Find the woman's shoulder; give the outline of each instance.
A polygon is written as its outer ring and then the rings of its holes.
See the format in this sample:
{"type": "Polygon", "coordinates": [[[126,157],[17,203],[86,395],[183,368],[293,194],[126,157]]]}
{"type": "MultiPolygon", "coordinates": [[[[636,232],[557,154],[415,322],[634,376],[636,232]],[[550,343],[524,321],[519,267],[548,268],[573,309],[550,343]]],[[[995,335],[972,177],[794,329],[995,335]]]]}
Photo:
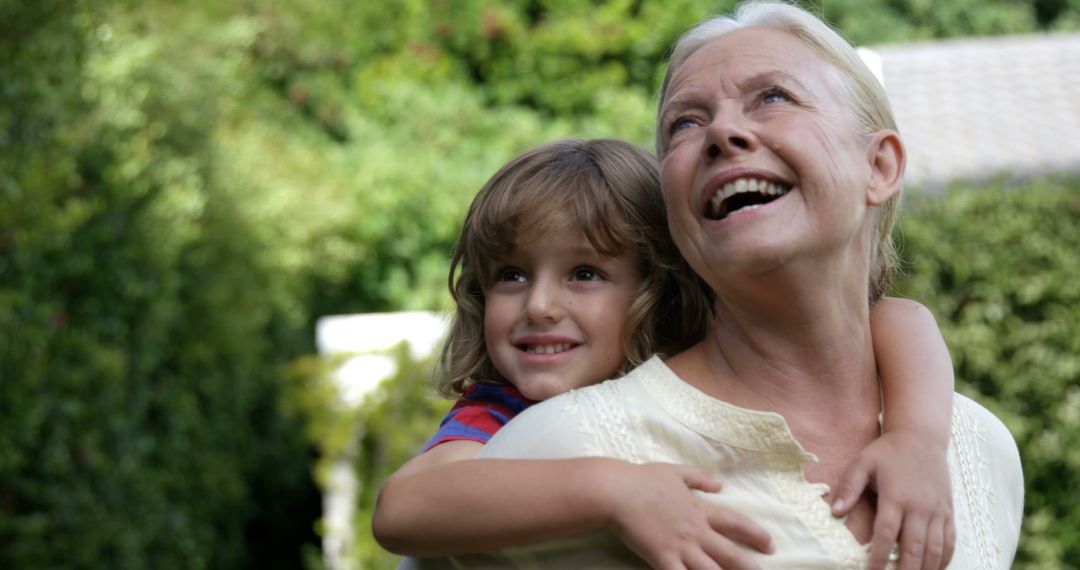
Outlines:
{"type": "Polygon", "coordinates": [[[494,436],[481,453],[481,457],[544,457],[548,458],[612,454],[606,442],[612,431],[626,432],[633,417],[650,402],[651,397],[645,386],[666,367],[660,359],[653,358],[622,377],[569,391],[531,406],[511,420],[494,436]]]}
{"type": "Polygon", "coordinates": [[[966,536],[959,545],[983,560],[982,568],[1008,568],[1017,547],[1023,514],[1024,485],[1020,456],[1015,440],[1004,423],[984,406],[965,396],[956,393],[954,401],[953,431],[950,465],[953,472],[955,505],[959,527],[966,536]]]}
{"type": "Polygon", "coordinates": [[[535,421],[546,421],[547,417],[569,415],[592,414],[602,408],[624,408],[627,404],[636,399],[649,397],[645,388],[651,383],[673,374],[659,357],[652,357],[623,376],[594,384],[574,389],[533,405],[525,413],[535,421]]]}
{"type": "Polygon", "coordinates": [[[994,475],[998,487],[1003,487],[1016,497],[1017,503],[1022,505],[1023,491],[1023,478],[1020,455],[1015,439],[1004,423],[998,417],[985,407],[972,399],[960,394],[955,394],[954,399],[953,432],[952,436],[954,452],[960,468],[967,468],[973,473],[981,466],[994,475]]]}
{"type": "Polygon", "coordinates": [[[987,459],[993,461],[999,466],[1020,470],[1020,457],[1014,437],[1003,422],[987,408],[970,398],[960,394],[955,394],[954,401],[953,437],[957,444],[965,444],[979,447],[981,452],[988,455],[987,459]]]}

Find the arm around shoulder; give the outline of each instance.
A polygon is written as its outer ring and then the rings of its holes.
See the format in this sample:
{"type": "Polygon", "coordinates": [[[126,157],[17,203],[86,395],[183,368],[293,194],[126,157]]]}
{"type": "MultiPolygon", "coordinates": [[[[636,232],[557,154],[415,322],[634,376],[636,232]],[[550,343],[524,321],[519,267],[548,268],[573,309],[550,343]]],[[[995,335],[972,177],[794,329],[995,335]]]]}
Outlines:
{"type": "Polygon", "coordinates": [[[387,481],[380,493],[373,522],[374,536],[384,548],[395,553],[416,556],[450,556],[526,544],[583,532],[612,524],[616,505],[605,484],[615,471],[630,466],[613,458],[560,458],[575,455],[574,441],[540,451],[541,443],[559,439],[552,429],[544,429],[537,422],[547,422],[545,413],[533,414],[529,409],[499,431],[491,442],[498,448],[500,436],[516,454],[495,455],[502,458],[475,459],[482,446],[475,442],[448,442],[437,446],[406,464],[387,481]],[[538,437],[525,438],[517,444],[515,435],[539,431],[538,437]],[[507,457],[544,459],[540,461],[513,459],[507,457]]]}
{"type": "Polygon", "coordinates": [[[378,496],[372,522],[374,536],[384,549],[399,554],[413,554],[419,544],[426,542],[425,536],[419,532],[423,521],[439,516],[441,511],[451,506],[439,504],[440,497],[431,496],[445,489],[450,497],[467,489],[454,489],[455,485],[468,483],[451,478],[445,481],[439,474],[446,464],[472,460],[482,447],[481,443],[473,441],[451,441],[436,446],[412,459],[396,471],[384,484],[378,496]]]}
{"type": "Polygon", "coordinates": [[[870,316],[873,345],[885,396],[885,429],[889,431],[897,428],[922,432],[944,449],[948,441],[954,385],[953,365],[946,345],[932,312],[920,303],[907,299],[884,297],[872,306],[870,316]]]}

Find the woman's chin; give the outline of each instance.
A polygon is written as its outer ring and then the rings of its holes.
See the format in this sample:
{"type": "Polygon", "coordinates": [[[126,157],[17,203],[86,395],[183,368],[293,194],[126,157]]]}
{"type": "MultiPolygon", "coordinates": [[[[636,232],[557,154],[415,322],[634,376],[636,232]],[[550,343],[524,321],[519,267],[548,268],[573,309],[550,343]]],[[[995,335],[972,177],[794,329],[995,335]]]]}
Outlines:
{"type": "Polygon", "coordinates": [[[795,239],[784,239],[780,234],[756,236],[745,235],[726,242],[709,244],[701,250],[703,258],[700,262],[701,267],[693,267],[703,275],[716,275],[725,278],[737,278],[741,276],[758,276],[781,269],[792,259],[803,253],[805,242],[795,239]]]}

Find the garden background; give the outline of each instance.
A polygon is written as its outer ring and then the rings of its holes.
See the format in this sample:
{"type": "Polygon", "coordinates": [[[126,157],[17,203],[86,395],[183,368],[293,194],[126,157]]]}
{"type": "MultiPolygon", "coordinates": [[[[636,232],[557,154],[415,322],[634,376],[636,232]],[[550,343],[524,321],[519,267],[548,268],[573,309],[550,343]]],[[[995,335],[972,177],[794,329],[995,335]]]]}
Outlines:
{"type": "MultiPolygon", "coordinates": [[[[393,567],[370,538],[369,513],[379,482],[429,434],[446,404],[429,396],[430,362],[401,357],[401,370],[358,410],[337,406],[325,362],[314,356],[314,321],[327,314],[445,308],[447,260],[462,216],[473,194],[500,164],[526,147],[560,137],[616,136],[650,146],[655,93],[666,48],[691,23],[733,5],[730,1],[466,0],[0,0],[0,569],[49,568],[321,568],[319,491],[328,459],[357,442],[356,464],[362,483],[351,562],[364,569],[393,567]]],[[[1080,561],[1080,178],[1061,174],[1017,181],[1003,172],[997,179],[956,183],[941,192],[909,188],[902,225],[907,274],[895,290],[933,308],[952,350],[960,391],[978,399],[1003,419],[1020,443],[1027,486],[1026,516],[1016,568],[1078,568],[1080,561]]],[[[825,15],[858,44],[875,45],[935,38],[1080,30],[1080,2],[1073,0],[821,0],[825,15]]]]}

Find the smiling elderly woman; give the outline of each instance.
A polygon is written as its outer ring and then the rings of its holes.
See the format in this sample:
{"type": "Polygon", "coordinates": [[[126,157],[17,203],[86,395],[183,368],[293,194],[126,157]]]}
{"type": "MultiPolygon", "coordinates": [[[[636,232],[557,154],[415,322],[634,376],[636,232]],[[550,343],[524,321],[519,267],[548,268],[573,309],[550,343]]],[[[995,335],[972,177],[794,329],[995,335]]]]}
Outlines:
{"type": "MultiPolygon", "coordinates": [[[[904,149],[881,86],[844,40],[812,14],[786,4],[752,3],[742,5],[735,15],[706,21],[689,32],[675,47],[661,96],[657,142],[670,230],[682,254],[717,295],[712,333],[698,345],[665,361],[655,357],[622,378],[572,392],[532,407],[496,434],[480,456],[523,459],[605,455],[635,462],[664,461],[702,466],[724,481],[724,491],[704,498],[750,516],[772,535],[776,549],[770,556],[747,548],[745,553],[767,568],[864,568],[875,507],[865,496],[846,519],[834,518],[822,497],[859,450],[880,435],[881,396],[869,327],[869,304],[886,290],[893,261],[890,237],[904,170],[904,149]]],[[[957,537],[952,568],[1009,568],[1015,550],[1022,513],[1022,478],[1016,446],[1001,422],[973,401],[957,395],[949,454],[957,537]]],[[[459,561],[465,567],[623,568],[642,564],[615,539],[596,533],[575,540],[547,543],[459,561]]]]}

